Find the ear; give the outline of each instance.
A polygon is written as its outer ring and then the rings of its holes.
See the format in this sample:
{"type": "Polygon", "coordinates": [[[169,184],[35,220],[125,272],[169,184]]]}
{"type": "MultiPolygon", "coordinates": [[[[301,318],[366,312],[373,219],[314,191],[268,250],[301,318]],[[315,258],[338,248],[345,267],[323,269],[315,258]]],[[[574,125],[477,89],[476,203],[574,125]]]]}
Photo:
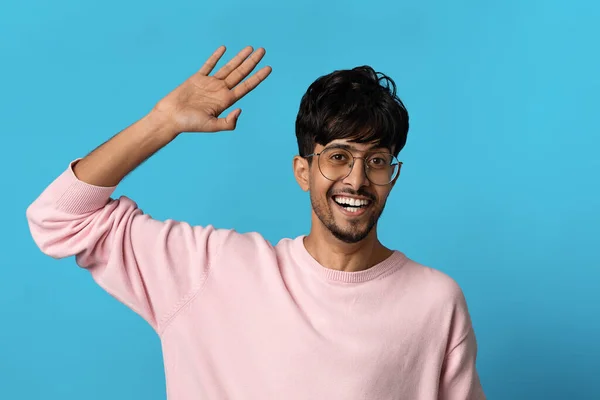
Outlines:
{"type": "Polygon", "coordinates": [[[305,192],[309,190],[309,183],[310,167],[307,159],[297,155],[293,159],[293,167],[294,175],[301,189],[305,192]]]}

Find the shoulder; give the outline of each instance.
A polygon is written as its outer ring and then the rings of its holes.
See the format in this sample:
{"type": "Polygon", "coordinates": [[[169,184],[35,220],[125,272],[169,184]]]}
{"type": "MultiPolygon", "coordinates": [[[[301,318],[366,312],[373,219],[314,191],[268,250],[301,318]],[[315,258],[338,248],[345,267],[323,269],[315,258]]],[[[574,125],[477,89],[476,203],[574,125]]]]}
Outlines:
{"type": "Polygon", "coordinates": [[[472,330],[472,322],[464,291],[456,280],[448,274],[438,269],[412,261],[412,266],[417,277],[415,280],[421,285],[424,294],[421,297],[421,301],[427,304],[431,320],[436,322],[441,331],[447,335],[447,341],[449,348],[453,348],[456,344],[461,342],[472,330]]]}
{"type": "Polygon", "coordinates": [[[399,275],[398,280],[404,293],[401,298],[404,304],[410,304],[428,324],[433,324],[431,328],[447,332],[452,331],[457,335],[465,335],[471,328],[471,319],[463,290],[456,280],[446,273],[438,269],[424,265],[409,259],[404,266],[404,273],[399,275]]]}
{"type": "Polygon", "coordinates": [[[239,232],[234,229],[228,229],[220,228],[214,230],[212,235],[215,242],[215,250],[219,255],[220,258],[238,258],[244,260],[248,260],[260,255],[271,252],[275,249],[264,236],[257,232],[239,232]]]}
{"type": "Polygon", "coordinates": [[[407,259],[405,266],[405,278],[410,286],[411,292],[413,289],[416,293],[420,293],[422,297],[431,299],[431,301],[456,304],[458,303],[463,304],[465,301],[463,290],[454,278],[439,269],[422,264],[411,259],[407,259]]]}

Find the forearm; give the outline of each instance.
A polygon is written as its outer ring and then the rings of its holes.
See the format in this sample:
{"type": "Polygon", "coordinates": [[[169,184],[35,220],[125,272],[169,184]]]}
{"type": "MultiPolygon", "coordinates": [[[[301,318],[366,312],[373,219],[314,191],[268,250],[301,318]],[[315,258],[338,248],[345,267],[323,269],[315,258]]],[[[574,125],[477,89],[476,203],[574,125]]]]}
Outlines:
{"type": "Polygon", "coordinates": [[[74,172],[78,179],[92,185],[106,187],[116,186],[126,176],[147,159],[169,143],[177,136],[178,132],[174,131],[173,125],[157,113],[151,112],[113,137],[75,164],[74,172]]]}

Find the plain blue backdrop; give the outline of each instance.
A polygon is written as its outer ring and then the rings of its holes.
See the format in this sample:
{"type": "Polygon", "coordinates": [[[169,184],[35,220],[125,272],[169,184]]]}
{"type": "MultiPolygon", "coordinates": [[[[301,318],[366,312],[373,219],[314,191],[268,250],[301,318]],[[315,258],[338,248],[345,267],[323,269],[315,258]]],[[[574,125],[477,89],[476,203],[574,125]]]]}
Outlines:
{"type": "Polygon", "coordinates": [[[399,158],[406,164],[380,223],[381,240],[418,261],[448,273],[464,288],[479,342],[478,368],[489,399],[600,399],[600,143],[598,126],[600,78],[600,3],[593,1],[415,1],[194,1],[71,1],[4,1],[0,7],[0,156],[2,216],[0,274],[0,399],[165,399],[165,387],[159,339],[142,319],[101,290],[71,259],[55,260],[43,255],[32,242],[25,219],[26,206],[75,158],[85,154],[145,114],[161,98],[199,67],[218,45],[228,45],[227,59],[248,44],[268,49],[263,65],[273,65],[273,73],[261,87],[240,102],[243,111],[237,131],[212,135],[183,135],[123,181],[115,195],[127,194],[156,219],[172,218],[243,231],[259,231],[271,242],[308,232],[311,205],[292,177],[291,160],[297,150],[293,125],[301,96],[314,79],[333,70],[367,64],[394,77],[412,119],[408,143],[399,158]]]}

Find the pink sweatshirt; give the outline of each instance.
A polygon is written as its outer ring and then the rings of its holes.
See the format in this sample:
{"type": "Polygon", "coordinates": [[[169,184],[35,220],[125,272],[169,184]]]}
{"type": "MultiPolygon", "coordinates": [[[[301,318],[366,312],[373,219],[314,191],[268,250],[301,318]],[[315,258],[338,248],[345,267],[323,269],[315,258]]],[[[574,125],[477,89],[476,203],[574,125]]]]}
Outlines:
{"type": "Polygon", "coordinates": [[[201,227],[171,220],[158,221],[145,214],[128,198],[110,199],[115,187],[99,187],[86,184],[75,177],[71,164],[26,210],[33,239],[45,254],[59,259],[75,255],[78,265],[88,270],[99,285],[146,320],[160,336],[163,350],[168,398],[174,400],[226,399],[347,400],[384,400],[485,399],[475,365],[477,346],[464,296],[458,285],[445,274],[414,262],[398,251],[382,263],[361,272],[343,272],[322,267],[305,249],[302,236],[294,239],[284,239],[273,246],[257,233],[243,234],[210,226],[201,227]]]}

